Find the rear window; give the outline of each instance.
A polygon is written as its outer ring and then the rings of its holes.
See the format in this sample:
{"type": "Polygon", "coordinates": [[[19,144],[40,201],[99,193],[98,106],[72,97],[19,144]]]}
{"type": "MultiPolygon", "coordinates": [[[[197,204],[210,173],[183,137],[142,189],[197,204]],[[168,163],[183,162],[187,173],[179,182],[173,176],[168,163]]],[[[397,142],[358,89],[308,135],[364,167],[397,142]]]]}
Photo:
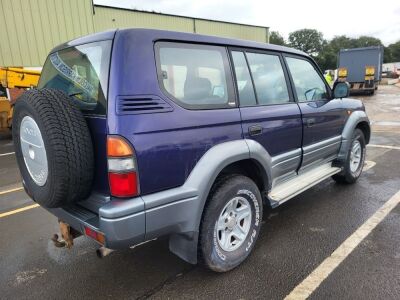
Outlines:
{"type": "Polygon", "coordinates": [[[49,55],[43,68],[38,88],[52,88],[61,90],[71,97],[86,114],[106,115],[106,100],[110,59],[111,45],[111,41],[101,41],[68,48],[53,53],[49,55]]]}
{"type": "Polygon", "coordinates": [[[235,106],[234,96],[232,94],[232,85],[226,49],[222,47],[206,45],[199,45],[179,43],[159,42],[156,45],[158,57],[158,74],[160,83],[164,89],[171,97],[184,107],[192,109],[199,109],[222,108],[235,106]]]}

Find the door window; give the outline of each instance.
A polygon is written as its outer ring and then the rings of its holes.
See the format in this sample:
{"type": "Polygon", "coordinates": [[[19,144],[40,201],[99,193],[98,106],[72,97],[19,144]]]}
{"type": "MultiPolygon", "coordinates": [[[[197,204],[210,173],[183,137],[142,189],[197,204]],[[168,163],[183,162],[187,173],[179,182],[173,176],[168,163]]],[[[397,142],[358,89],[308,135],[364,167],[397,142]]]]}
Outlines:
{"type": "Polygon", "coordinates": [[[299,59],[290,57],[287,57],[286,60],[294,83],[298,101],[303,102],[321,100],[329,100],[329,94],[326,86],[324,82],[321,77],[310,62],[303,59],[299,59]]]}
{"type": "Polygon", "coordinates": [[[286,82],[282,66],[279,57],[280,56],[260,53],[246,53],[254,83],[258,102],[259,105],[265,105],[289,103],[290,101],[286,82]]]}
{"type": "Polygon", "coordinates": [[[253,85],[247,63],[243,52],[233,51],[232,56],[233,61],[235,70],[236,80],[238,91],[239,96],[240,106],[255,106],[257,103],[253,85]]]}

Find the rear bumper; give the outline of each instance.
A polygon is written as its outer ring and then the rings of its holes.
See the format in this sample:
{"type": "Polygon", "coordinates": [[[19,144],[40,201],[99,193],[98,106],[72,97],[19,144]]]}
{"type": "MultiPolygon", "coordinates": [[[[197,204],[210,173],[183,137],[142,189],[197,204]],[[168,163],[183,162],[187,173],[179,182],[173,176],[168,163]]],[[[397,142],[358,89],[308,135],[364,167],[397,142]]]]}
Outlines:
{"type": "Polygon", "coordinates": [[[129,215],[124,217],[112,219],[105,218],[95,214],[84,208],[77,205],[66,208],[62,208],[46,209],[61,220],[65,222],[83,234],[85,233],[84,227],[89,227],[105,235],[105,247],[112,249],[117,249],[124,248],[143,242],[145,235],[145,213],[141,212],[129,215]]]}
{"type": "Polygon", "coordinates": [[[80,205],[76,205],[64,208],[47,208],[48,211],[83,234],[85,233],[85,227],[89,227],[95,231],[103,233],[105,237],[105,247],[112,249],[120,249],[125,248],[162,236],[178,233],[189,232],[193,221],[193,212],[197,202],[197,196],[193,196],[192,192],[182,192],[178,198],[174,197],[170,199],[167,191],[146,196],[121,200],[117,199],[109,201],[98,209],[98,215],[80,205]],[[158,202],[156,206],[149,205],[149,200],[158,202]],[[147,205],[148,209],[144,209],[146,201],[147,205]]]}
{"type": "Polygon", "coordinates": [[[376,85],[375,81],[371,80],[371,81],[360,82],[350,83],[350,90],[351,92],[362,91],[367,91],[374,90],[376,85]]]}

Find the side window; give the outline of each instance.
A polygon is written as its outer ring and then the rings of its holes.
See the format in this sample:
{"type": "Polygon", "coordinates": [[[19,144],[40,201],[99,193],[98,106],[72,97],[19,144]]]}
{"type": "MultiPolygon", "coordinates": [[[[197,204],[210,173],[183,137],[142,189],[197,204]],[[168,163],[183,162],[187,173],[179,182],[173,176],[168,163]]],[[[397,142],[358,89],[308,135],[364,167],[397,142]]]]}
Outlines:
{"type": "Polygon", "coordinates": [[[302,102],[320,100],[329,100],[329,95],[326,86],[316,70],[311,63],[303,59],[299,59],[290,57],[286,57],[286,59],[295,87],[297,95],[298,101],[302,102]]]}
{"type": "Polygon", "coordinates": [[[166,91],[176,100],[185,106],[192,108],[204,109],[205,108],[219,108],[231,106],[235,106],[231,82],[228,62],[225,48],[223,47],[177,43],[157,42],[158,52],[158,70],[161,83],[166,91]]]}
{"type": "Polygon", "coordinates": [[[252,106],[256,105],[256,97],[254,91],[253,85],[250,74],[247,64],[246,59],[243,52],[233,51],[232,53],[232,57],[234,65],[237,85],[238,90],[239,94],[240,106],[252,106]]]}
{"type": "Polygon", "coordinates": [[[278,55],[274,55],[257,53],[246,53],[247,57],[254,82],[259,106],[260,105],[279,104],[290,102],[287,86],[282,66],[278,55]]]}

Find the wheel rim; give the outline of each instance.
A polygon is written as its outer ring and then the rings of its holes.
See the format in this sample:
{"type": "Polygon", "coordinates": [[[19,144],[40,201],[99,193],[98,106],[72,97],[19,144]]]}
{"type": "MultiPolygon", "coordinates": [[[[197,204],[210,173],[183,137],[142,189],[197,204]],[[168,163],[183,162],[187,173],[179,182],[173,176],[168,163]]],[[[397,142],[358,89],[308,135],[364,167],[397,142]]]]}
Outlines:
{"type": "Polygon", "coordinates": [[[353,173],[357,171],[360,165],[362,158],[362,148],[360,142],[357,140],[355,140],[352,145],[352,147],[350,155],[350,169],[353,173]]]}
{"type": "Polygon", "coordinates": [[[235,197],[227,203],[221,212],[215,226],[215,232],[219,246],[225,251],[230,252],[240,247],[245,241],[250,230],[251,222],[252,218],[250,202],[245,197],[235,197]]]}
{"type": "Polygon", "coordinates": [[[22,120],[20,128],[20,138],[21,148],[25,164],[26,167],[32,179],[37,185],[42,186],[46,183],[48,175],[48,166],[46,150],[44,144],[40,129],[34,119],[29,116],[25,116],[22,120]]]}

